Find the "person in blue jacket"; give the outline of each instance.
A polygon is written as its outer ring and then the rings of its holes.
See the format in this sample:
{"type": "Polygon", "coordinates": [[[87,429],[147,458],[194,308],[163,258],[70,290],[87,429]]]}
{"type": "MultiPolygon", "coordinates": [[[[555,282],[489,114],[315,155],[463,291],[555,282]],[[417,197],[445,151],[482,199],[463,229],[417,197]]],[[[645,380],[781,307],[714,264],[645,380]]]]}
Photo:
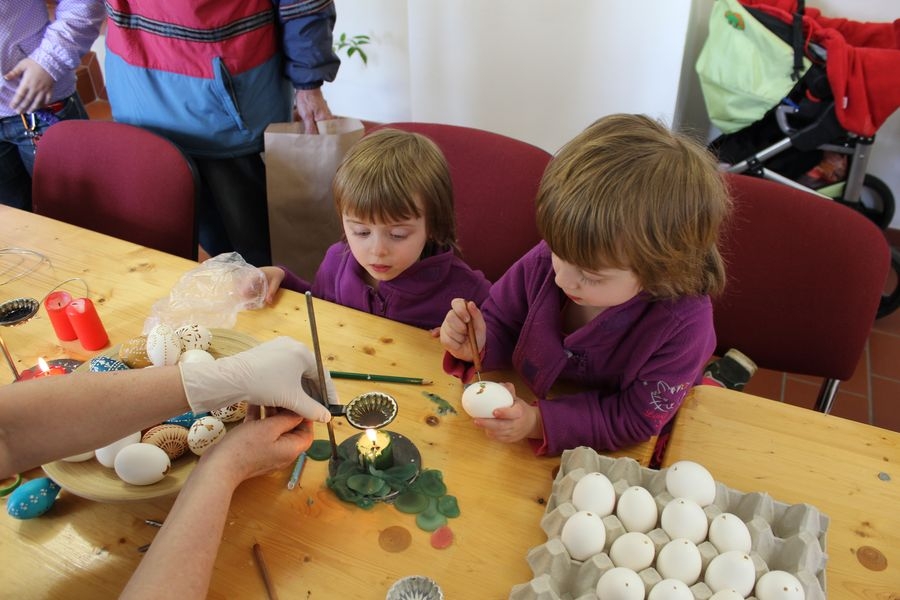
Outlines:
{"type": "Polygon", "coordinates": [[[340,62],[332,47],[332,33],[336,15],[332,0],[228,0],[194,0],[162,3],[143,0],[108,0],[106,84],[114,120],[149,128],[178,144],[196,163],[203,189],[200,207],[200,243],[211,256],[235,250],[253,265],[271,264],[264,164],[261,155],[265,129],[270,123],[291,121],[293,104],[308,133],[317,133],[316,121],[332,117],[321,91],[322,84],[335,78],[340,62]]]}

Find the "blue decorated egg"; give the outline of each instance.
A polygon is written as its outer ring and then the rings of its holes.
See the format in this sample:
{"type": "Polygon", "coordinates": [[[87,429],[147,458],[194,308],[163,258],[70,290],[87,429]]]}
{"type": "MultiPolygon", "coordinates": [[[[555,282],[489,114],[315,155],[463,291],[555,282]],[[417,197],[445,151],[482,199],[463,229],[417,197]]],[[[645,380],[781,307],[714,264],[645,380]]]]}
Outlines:
{"type": "Polygon", "coordinates": [[[7,510],[9,515],[18,519],[29,519],[37,517],[43,514],[52,507],[61,488],[49,478],[43,477],[26,482],[13,491],[7,499],[7,510]]]}
{"type": "Polygon", "coordinates": [[[207,412],[197,414],[190,411],[171,418],[164,422],[167,423],[176,424],[188,428],[190,428],[193,423],[200,418],[210,414],[207,412]]]}
{"type": "Polygon", "coordinates": [[[90,358],[89,369],[92,372],[104,372],[122,370],[126,370],[130,368],[127,365],[117,359],[106,356],[97,356],[91,359],[90,358]]]}

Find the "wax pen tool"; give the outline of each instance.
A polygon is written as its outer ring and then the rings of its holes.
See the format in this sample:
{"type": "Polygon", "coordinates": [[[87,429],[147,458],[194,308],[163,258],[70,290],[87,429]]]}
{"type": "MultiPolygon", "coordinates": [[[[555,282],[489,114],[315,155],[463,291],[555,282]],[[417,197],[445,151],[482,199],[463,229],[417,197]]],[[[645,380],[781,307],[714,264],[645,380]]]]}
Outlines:
{"type": "MultiPolygon", "coordinates": [[[[305,294],[308,311],[308,315],[317,367],[317,371],[322,404],[330,411],[324,369],[321,354],[314,311],[312,294],[308,291],[305,294]]],[[[337,460],[337,446],[334,433],[332,421],[328,421],[327,426],[331,448],[331,455],[333,460],[337,460]]]]}
{"type": "Polygon", "coordinates": [[[479,382],[482,380],[481,375],[482,366],[480,354],[478,350],[475,334],[474,322],[470,314],[467,326],[467,335],[473,357],[473,361],[476,372],[476,375],[479,382]]]}

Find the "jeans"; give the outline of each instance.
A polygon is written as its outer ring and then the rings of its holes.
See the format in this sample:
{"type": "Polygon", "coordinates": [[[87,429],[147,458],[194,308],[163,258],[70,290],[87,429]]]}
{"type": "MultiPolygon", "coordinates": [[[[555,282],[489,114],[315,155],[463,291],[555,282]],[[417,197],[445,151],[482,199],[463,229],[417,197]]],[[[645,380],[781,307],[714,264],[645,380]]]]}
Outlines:
{"type": "MultiPolygon", "coordinates": [[[[0,204],[30,211],[32,206],[31,193],[31,181],[35,157],[37,148],[28,135],[21,116],[16,115],[0,119],[0,204]]],[[[57,120],[74,119],[87,119],[88,115],[78,95],[74,94],[64,100],[64,106],[50,118],[43,118],[34,114],[35,133],[41,134],[57,120]]],[[[33,115],[29,114],[25,118],[30,120],[33,115]]]]}

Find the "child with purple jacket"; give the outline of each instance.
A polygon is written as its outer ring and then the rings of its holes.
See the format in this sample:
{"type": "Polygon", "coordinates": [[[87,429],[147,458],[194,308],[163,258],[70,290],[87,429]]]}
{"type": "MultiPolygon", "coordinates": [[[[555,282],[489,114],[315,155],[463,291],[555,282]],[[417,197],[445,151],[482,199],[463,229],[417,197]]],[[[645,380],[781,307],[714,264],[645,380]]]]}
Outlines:
{"type": "Polygon", "coordinates": [[[330,247],[317,271],[312,286],[283,267],[262,267],[269,283],[268,302],[272,301],[279,286],[301,292],[309,290],[316,297],[421,328],[437,330],[452,299],[458,297],[470,298],[479,304],[489,295],[490,283],[481,272],[472,270],[456,253],[457,248],[452,185],[446,160],[434,142],[419,134],[391,129],[381,129],[366,136],[352,147],[337,170],[333,183],[334,203],[343,223],[344,239],[330,247]]]}
{"type": "Polygon", "coordinates": [[[446,350],[444,369],[468,381],[474,375],[466,325],[471,319],[484,370],[514,367],[538,399],[533,405],[514,395],[514,406],[494,410],[494,419],[474,419],[490,437],[509,443],[528,438],[537,453],[554,455],[583,444],[598,450],[612,450],[650,440],[672,418],[691,386],[700,381],[701,371],[716,346],[710,295],[722,290],[725,281],[724,264],[717,248],[719,228],[728,213],[731,200],[713,157],[698,143],[675,134],[645,116],[620,114],[601,118],[563,147],[549,164],[541,182],[536,203],[536,218],[543,240],[516,263],[494,285],[482,308],[457,297],[441,327],[440,338],[446,350]],[[574,383],[584,391],[550,396],[550,387],[559,382],[574,383]]]}

